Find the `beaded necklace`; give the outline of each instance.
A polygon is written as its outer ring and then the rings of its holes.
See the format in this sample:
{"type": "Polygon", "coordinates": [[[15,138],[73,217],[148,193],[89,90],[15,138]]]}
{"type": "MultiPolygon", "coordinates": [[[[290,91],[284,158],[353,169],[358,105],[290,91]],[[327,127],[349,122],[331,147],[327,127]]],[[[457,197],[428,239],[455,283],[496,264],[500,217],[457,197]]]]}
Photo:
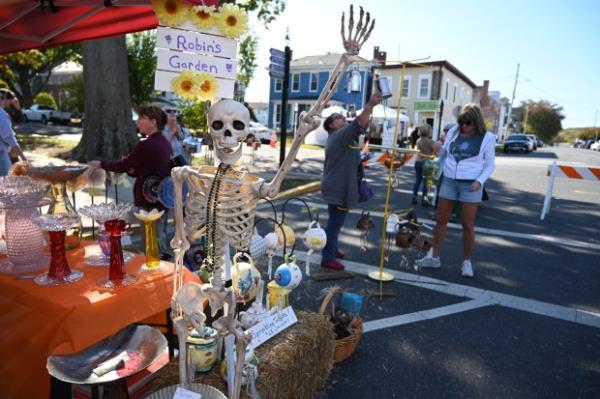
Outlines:
{"type": "Polygon", "coordinates": [[[207,231],[206,229],[207,245],[208,248],[207,255],[203,262],[205,268],[211,273],[213,272],[216,253],[215,247],[216,245],[216,232],[217,228],[216,224],[217,214],[218,200],[221,183],[223,178],[231,166],[223,163],[221,163],[218,167],[210,189],[207,202],[206,213],[207,231]]]}

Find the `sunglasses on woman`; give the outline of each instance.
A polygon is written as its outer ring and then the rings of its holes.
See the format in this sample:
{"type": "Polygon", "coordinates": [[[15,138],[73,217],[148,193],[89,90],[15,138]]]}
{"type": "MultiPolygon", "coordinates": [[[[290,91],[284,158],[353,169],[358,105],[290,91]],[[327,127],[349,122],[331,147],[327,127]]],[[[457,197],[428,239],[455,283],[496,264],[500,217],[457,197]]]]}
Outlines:
{"type": "Polygon", "coordinates": [[[461,126],[470,126],[474,123],[471,121],[458,121],[458,124],[461,126]]]}
{"type": "Polygon", "coordinates": [[[171,113],[177,114],[178,112],[177,110],[171,109],[166,109],[165,112],[170,114],[171,113]]]}

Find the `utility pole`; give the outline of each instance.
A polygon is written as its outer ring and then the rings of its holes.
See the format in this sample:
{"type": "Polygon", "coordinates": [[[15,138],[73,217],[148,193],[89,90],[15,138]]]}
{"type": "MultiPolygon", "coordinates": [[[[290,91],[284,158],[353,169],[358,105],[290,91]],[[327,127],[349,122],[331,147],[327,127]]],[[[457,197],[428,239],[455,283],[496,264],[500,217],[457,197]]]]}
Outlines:
{"type": "Polygon", "coordinates": [[[520,67],[520,63],[517,64],[517,69],[514,86],[511,101],[509,107],[507,121],[505,128],[504,137],[504,141],[507,139],[508,135],[509,128],[511,121],[513,104],[516,92],[516,89],[518,81],[519,71],[520,67]]]}

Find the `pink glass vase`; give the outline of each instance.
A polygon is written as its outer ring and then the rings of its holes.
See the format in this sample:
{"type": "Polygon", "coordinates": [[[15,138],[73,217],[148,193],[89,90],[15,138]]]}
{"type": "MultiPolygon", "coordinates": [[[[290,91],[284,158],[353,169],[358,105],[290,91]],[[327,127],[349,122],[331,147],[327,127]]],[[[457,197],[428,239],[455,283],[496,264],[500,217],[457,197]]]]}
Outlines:
{"type": "Polygon", "coordinates": [[[98,280],[98,284],[102,287],[107,288],[115,288],[127,286],[133,284],[137,281],[137,277],[134,275],[126,273],[121,242],[121,237],[125,231],[129,228],[129,224],[120,219],[113,219],[104,222],[105,231],[109,235],[110,247],[110,254],[109,277],[98,280]]]}

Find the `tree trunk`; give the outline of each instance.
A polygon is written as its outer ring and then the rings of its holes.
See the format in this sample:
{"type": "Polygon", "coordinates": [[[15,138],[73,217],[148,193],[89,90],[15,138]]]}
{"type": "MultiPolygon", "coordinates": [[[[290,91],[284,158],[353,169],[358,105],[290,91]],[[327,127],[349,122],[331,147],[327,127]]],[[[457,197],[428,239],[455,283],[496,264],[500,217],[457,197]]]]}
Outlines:
{"type": "Polygon", "coordinates": [[[82,139],[78,145],[73,151],[74,158],[83,162],[96,159],[103,160],[112,160],[117,159],[130,152],[133,147],[138,141],[135,126],[132,119],[128,74],[127,55],[124,35],[111,38],[82,42],[83,68],[85,95],[85,114],[82,139]]]}

